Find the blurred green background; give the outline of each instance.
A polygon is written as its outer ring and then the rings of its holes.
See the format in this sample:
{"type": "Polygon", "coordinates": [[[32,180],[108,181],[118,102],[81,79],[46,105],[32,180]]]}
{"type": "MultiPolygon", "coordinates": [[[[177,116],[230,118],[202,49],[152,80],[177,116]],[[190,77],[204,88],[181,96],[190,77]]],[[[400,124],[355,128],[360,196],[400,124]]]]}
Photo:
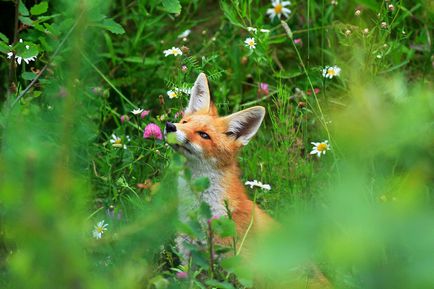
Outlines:
{"type": "Polygon", "coordinates": [[[16,1],[0,1],[0,72],[2,109],[0,119],[0,288],[250,288],[253,280],[248,271],[271,279],[266,288],[308,288],[281,285],[309,275],[293,269],[315,262],[335,288],[434,288],[434,210],[433,205],[434,119],[432,35],[433,3],[429,1],[291,1],[289,17],[281,16],[292,31],[286,31],[277,17],[271,19],[266,13],[281,1],[195,1],[161,0],[137,1],[16,1]],[[176,233],[188,231],[197,236],[204,233],[193,224],[187,229],[177,219],[177,175],[185,170],[184,163],[162,140],[143,137],[145,127],[152,122],[163,128],[166,121],[176,121],[190,96],[179,90],[190,88],[201,71],[208,75],[214,101],[222,116],[257,104],[266,107],[267,115],[259,132],[239,156],[243,181],[258,180],[272,186],[270,191],[248,188],[249,196],[281,224],[279,232],[264,237],[256,249],[253,261],[247,263],[226,254],[210,268],[206,252],[194,258],[188,266],[180,265],[173,242],[176,233]],[[331,149],[319,157],[311,155],[312,143],[328,140],[331,149]],[[323,77],[323,68],[335,65],[341,68],[340,75],[330,79],[323,77]],[[163,50],[179,47],[183,55],[165,57],[163,50]],[[249,49],[244,42],[250,36],[256,40],[256,49],[249,49]],[[168,98],[168,90],[178,91],[176,98],[168,98]],[[139,108],[150,112],[135,114],[131,110],[139,108]]]}

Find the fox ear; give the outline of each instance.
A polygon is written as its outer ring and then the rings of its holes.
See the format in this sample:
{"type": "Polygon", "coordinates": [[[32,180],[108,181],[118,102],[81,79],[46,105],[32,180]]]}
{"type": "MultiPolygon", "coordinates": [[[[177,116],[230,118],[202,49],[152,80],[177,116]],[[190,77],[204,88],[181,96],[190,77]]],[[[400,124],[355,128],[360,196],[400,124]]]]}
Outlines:
{"type": "Polygon", "coordinates": [[[254,135],[255,135],[261,124],[265,115],[265,108],[261,106],[256,106],[251,108],[232,114],[226,117],[228,124],[228,129],[226,134],[234,136],[236,139],[240,140],[243,145],[246,145],[254,135]]]}
{"type": "Polygon", "coordinates": [[[195,82],[191,92],[191,95],[188,106],[185,111],[186,114],[190,114],[202,110],[208,112],[210,108],[210,93],[207,78],[204,73],[200,73],[195,82]]]}

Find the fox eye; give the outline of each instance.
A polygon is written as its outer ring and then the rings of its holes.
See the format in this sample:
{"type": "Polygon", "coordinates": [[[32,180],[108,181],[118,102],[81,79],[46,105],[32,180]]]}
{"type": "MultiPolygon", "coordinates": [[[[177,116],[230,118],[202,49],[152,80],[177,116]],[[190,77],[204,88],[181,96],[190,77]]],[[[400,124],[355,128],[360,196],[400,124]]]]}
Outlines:
{"type": "Polygon", "coordinates": [[[200,131],[197,133],[204,139],[206,139],[210,140],[211,139],[209,135],[207,133],[200,131]]]}
{"type": "Polygon", "coordinates": [[[181,122],[183,123],[181,124],[184,124],[188,122],[185,120],[181,122]]]}

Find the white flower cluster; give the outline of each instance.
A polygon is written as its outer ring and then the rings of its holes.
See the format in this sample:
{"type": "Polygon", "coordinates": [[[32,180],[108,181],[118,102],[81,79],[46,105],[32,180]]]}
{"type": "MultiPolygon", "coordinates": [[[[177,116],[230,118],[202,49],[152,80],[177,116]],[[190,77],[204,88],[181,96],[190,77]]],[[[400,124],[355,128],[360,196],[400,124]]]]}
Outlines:
{"type": "Polygon", "coordinates": [[[269,190],[267,191],[271,190],[271,186],[268,184],[263,184],[262,182],[255,180],[251,181],[247,181],[246,180],[245,185],[250,186],[250,188],[257,187],[262,188],[260,189],[269,190]]]}

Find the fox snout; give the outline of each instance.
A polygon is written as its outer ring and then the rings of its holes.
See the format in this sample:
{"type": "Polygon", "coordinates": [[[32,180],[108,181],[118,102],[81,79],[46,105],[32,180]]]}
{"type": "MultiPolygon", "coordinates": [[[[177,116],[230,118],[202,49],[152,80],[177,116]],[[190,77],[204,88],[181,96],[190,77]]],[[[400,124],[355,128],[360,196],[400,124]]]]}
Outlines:
{"type": "Polygon", "coordinates": [[[167,132],[165,133],[176,132],[177,130],[176,126],[172,123],[170,122],[166,122],[165,130],[167,132]]]}

